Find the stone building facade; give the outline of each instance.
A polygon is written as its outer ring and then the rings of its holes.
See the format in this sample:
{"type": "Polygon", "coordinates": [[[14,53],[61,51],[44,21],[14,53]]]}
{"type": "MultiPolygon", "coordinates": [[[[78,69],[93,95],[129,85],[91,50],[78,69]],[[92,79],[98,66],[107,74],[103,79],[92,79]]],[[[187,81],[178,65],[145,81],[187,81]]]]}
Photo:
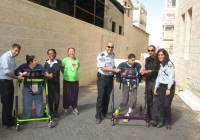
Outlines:
{"type": "Polygon", "coordinates": [[[200,70],[199,72],[200,66],[200,61],[199,57],[200,53],[200,34],[199,30],[200,22],[200,5],[199,0],[177,0],[176,24],[175,41],[174,53],[176,60],[176,79],[179,86],[184,90],[188,90],[195,94],[200,100],[200,70]]]}
{"type": "Polygon", "coordinates": [[[171,54],[173,53],[174,41],[174,36],[175,22],[176,6],[176,0],[165,0],[165,7],[164,12],[163,25],[162,40],[161,47],[164,48],[171,54]]]}
{"type": "Polygon", "coordinates": [[[133,24],[138,27],[144,30],[145,31],[146,31],[147,17],[147,11],[144,5],[138,1],[136,0],[132,0],[133,2],[134,7],[133,10],[133,24]]]}
{"type": "Polygon", "coordinates": [[[104,25],[104,28],[116,33],[121,34],[119,35],[123,35],[124,33],[124,13],[125,11],[123,6],[118,2],[116,1],[118,0],[106,0],[105,3],[104,25]],[[114,13],[116,14],[113,14],[114,13]]]}
{"type": "MultiPolygon", "coordinates": [[[[119,35],[119,34],[83,21],[59,12],[37,4],[27,0],[1,0],[0,9],[0,54],[9,49],[13,43],[17,43],[21,44],[22,48],[21,54],[17,59],[17,65],[25,61],[25,54],[32,54],[36,55],[41,64],[43,63],[47,57],[46,53],[47,49],[51,48],[55,48],[57,51],[57,57],[61,59],[66,56],[66,47],[75,47],[77,56],[80,60],[81,64],[80,73],[80,85],[86,85],[97,79],[96,78],[96,57],[99,52],[105,49],[106,43],[110,41],[114,42],[115,46],[115,53],[117,58],[126,58],[128,53],[133,52],[139,57],[140,53],[146,51],[146,47],[148,44],[148,33],[141,30],[131,24],[131,17],[129,17],[124,14],[124,24],[123,35],[119,35]]],[[[117,12],[112,14],[118,14],[117,12]]]]}

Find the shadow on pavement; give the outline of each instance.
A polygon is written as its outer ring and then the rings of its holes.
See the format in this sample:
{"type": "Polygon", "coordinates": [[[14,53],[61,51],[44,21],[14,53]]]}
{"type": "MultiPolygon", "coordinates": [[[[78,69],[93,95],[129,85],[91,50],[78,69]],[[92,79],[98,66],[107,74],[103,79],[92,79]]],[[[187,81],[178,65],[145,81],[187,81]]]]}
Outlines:
{"type": "Polygon", "coordinates": [[[95,108],[96,107],[96,103],[85,103],[87,104],[82,104],[78,106],[78,108],[80,112],[80,113],[85,111],[86,110],[90,110],[88,109],[95,108]]]}
{"type": "Polygon", "coordinates": [[[178,109],[176,108],[172,108],[172,122],[171,120],[172,125],[178,121],[180,118],[181,120],[182,115],[182,112],[178,109]]]}

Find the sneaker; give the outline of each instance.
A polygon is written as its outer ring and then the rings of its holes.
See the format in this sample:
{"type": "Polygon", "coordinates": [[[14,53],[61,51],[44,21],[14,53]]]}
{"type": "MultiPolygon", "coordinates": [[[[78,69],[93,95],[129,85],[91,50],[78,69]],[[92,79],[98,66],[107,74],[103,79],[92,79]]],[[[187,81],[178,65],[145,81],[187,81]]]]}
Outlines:
{"type": "Polygon", "coordinates": [[[115,116],[121,115],[120,114],[120,110],[118,109],[117,108],[113,114],[115,116]]]}
{"type": "Polygon", "coordinates": [[[156,127],[155,126],[157,125],[156,121],[152,120],[149,122],[150,126],[156,127]]]}
{"type": "Polygon", "coordinates": [[[73,108],[73,114],[75,115],[79,115],[79,112],[76,107],[74,110],[73,108]]]}
{"type": "Polygon", "coordinates": [[[96,124],[100,124],[102,120],[98,118],[96,120],[96,124]]]}
{"type": "Polygon", "coordinates": [[[58,124],[54,121],[50,121],[48,125],[50,129],[51,128],[52,128],[56,126],[58,124]]]}
{"type": "Polygon", "coordinates": [[[171,125],[169,124],[167,124],[166,127],[167,130],[171,130],[171,125]]]}
{"type": "MultiPolygon", "coordinates": [[[[128,123],[129,121],[129,119],[123,119],[123,121],[124,123],[128,123]]],[[[128,113],[124,116],[129,116],[129,113],[128,113]]]]}
{"type": "Polygon", "coordinates": [[[164,126],[164,124],[160,122],[160,123],[155,127],[160,128],[164,126]]]}
{"type": "Polygon", "coordinates": [[[65,115],[69,114],[69,109],[64,109],[64,111],[65,115]]]}

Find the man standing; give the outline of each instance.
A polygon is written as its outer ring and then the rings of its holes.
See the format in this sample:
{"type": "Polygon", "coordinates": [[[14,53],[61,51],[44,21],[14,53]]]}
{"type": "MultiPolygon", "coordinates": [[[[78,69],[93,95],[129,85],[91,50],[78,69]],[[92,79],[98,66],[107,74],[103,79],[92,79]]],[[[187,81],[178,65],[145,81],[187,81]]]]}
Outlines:
{"type": "Polygon", "coordinates": [[[96,116],[95,114],[97,124],[100,124],[103,119],[106,115],[107,114],[110,97],[111,92],[113,88],[113,75],[114,73],[118,73],[121,70],[116,68],[115,69],[114,58],[114,51],[113,53],[114,46],[112,42],[108,42],[106,48],[106,50],[98,54],[97,59],[97,67],[98,71],[97,76],[97,85],[98,93],[96,107],[96,116]]]}
{"type": "MultiPolygon", "coordinates": [[[[141,73],[144,74],[146,78],[145,83],[146,87],[145,88],[146,99],[147,105],[147,122],[153,123],[151,124],[154,125],[154,122],[150,121],[153,120],[151,119],[157,116],[156,111],[152,111],[154,107],[154,110],[156,110],[156,103],[153,104],[153,94],[155,85],[155,82],[158,74],[159,66],[158,59],[157,61],[156,54],[156,47],[153,45],[149,45],[148,48],[149,58],[148,56],[145,60],[145,70],[141,73]],[[154,105],[155,107],[152,106],[154,105]]],[[[156,99],[154,100],[155,102],[156,100],[156,99]]]]}
{"type": "Polygon", "coordinates": [[[12,115],[13,106],[14,94],[14,90],[13,79],[23,79],[22,76],[17,76],[14,74],[15,66],[16,68],[15,57],[20,53],[21,47],[19,44],[13,44],[11,49],[0,56],[0,85],[1,93],[2,111],[2,125],[6,127],[10,127],[14,125],[14,119],[12,115]]]}

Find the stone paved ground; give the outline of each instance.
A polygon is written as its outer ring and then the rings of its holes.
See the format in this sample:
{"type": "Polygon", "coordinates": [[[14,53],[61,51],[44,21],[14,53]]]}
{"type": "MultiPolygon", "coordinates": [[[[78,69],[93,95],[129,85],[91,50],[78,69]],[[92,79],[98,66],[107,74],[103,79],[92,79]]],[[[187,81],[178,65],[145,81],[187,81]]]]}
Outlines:
{"type": "MultiPolygon", "coordinates": [[[[0,128],[0,140],[134,140],[172,140],[200,140],[200,113],[196,113],[191,110],[182,102],[178,96],[174,97],[172,109],[173,119],[173,123],[172,130],[167,130],[164,128],[147,128],[144,121],[132,121],[127,124],[122,124],[114,126],[111,126],[111,122],[108,118],[103,121],[100,125],[96,125],[94,117],[95,112],[96,94],[96,85],[91,85],[86,87],[82,87],[80,91],[79,106],[80,114],[79,116],[75,116],[72,114],[65,116],[62,109],[60,109],[61,116],[58,122],[57,127],[51,129],[47,127],[47,122],[34,122],[26,124],[22,126],[22,131],[18,132],[14,129],[10,129],[0,128]]],[[[138,92],[138,104],[142,104],[144,86],[142,84],[138,92]]],[[[120,97],[120,93],[118,89],[118,85],[116,83],[115,88],[116,102],[119,103],[120,97]]]]}

